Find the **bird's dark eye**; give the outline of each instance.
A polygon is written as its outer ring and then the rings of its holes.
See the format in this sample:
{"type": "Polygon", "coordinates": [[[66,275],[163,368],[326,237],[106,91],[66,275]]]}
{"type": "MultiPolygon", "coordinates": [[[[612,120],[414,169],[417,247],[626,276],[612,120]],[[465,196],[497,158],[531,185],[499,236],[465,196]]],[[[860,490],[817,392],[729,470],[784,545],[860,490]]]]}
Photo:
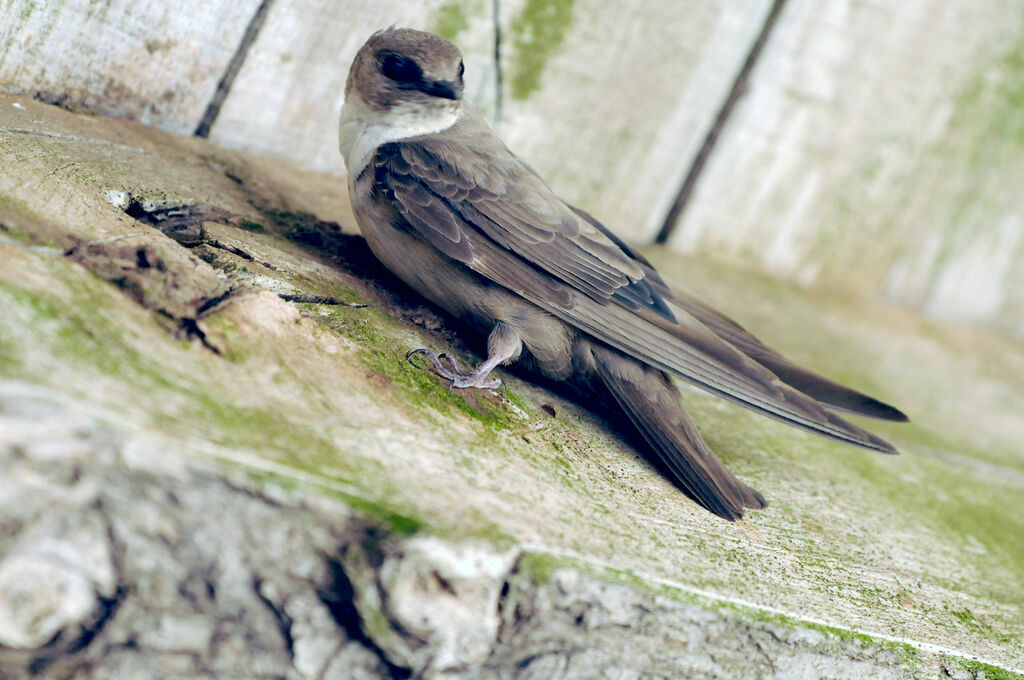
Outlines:
{"type": "Polygon", "coordinates": [[[464,62],[460,61],[458,72],[460,78],[464,77],[465,67],[464,62]]]}
{"type": "Polygon", "coordinates": [[[381,63],[380,70],[383,75],[390,79],[399,83],[413,83],[419,81],[422,77],[422,72],[419,66],[412,59],[393,53],[386,53],[381,56],[381,63]]]}

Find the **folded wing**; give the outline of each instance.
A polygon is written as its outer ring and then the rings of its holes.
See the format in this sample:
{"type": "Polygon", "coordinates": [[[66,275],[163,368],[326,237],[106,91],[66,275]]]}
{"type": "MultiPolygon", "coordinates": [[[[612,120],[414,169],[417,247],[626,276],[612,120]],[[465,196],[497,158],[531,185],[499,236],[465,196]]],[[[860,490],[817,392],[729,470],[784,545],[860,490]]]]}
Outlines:
{"type": "Polygon", "coordinates": [[[766,345],[735,321],[711,306],[696,295],[675,283],[663,280],[650,263],[640,254],[633,251],[601,223],[583,210],[572,208],[575,212],[615,243],[624,251],[641,264],[655,291],[674,304],[680,306],[714,333],[768,369],[784,382],[832,408],[858,415],[892,421],[907,422],[907,416],[894,407],[836,382],[798,365],[766,345]]]}
{"type": "Polygon", "coordinates": [[[893,446],[824,409],[817,401],[781,381],[770,369],[753,359],[705,325],[699,315],[727,330],[729,325],[693,305],[668,305],[672,293],[650,266],[558,198],[533,171],[500,145],[490,149],[476,141],[453,150],[441,135],[380,146],[374,160],[375,181],[380,190],[388,192],[406,223],[442,252],[619,351],[776,419],[847,443],[893,454],[893,446]]]}

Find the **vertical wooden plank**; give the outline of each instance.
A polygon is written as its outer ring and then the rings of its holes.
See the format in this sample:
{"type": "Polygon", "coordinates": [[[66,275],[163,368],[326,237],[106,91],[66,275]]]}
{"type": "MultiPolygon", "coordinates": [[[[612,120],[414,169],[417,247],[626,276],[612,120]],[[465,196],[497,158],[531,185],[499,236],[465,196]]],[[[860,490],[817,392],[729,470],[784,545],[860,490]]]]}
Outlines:
{"type": "Polygon", "coordinates": [[[0,87],[9,92],[34,94],[59,103],[83,106],[104,114],[128,117],[178,132],[191,133],[199,121],[260,0],[232,2],[137,0],[63,0],[59,3],[30,0],[5,0],[0,19],[0,87]]]}
{"type": "Polygon", "coordinates": [[[376,2],[317,0],[275,0],[263,31],[253,45],[211,132],[211,139],[225,146],[281,155],[323,171],[341,173],[345,170],[337,146],[337,126],[348,70],[357,50],[373,32],[393,24],[438,32],[456,40],[465,53],[467,69],[467,96],[487,106],[493,99],[493,28],[490,13],[490,0],[462,0],[457,2],[438,0],[412,3],[404,0],[383,0],[376,2]]]}
{"type": "Polygon", "coordinates": [[[322,170],[341,172],[343,167],[337,152],[336,129],[348,66],[358,47],[372,31],[392,23],[439,32],[456,41],[467,57],[467,96],[492,122],[497,119],[493,11],[498,7],[502,37],[503,109],[499,130],[511,147],[539,170],[564,197],[585,207],[629,239],[648,240],[659,226],[676,191],[770,4],[769,0],[740,0],[722,5],[690,1],[658,4],[633,13],[605,0],[500,0],[468,0],[410,3],[393,0],[371,3],[319,0],[276,0],[264,31],[254,45],[210,137],[227,146],[283,155],[322,170]]]}
{"type": "Polygon", "coordinates": [[[501,130],[510,147],[533,164],[561,195],[587,209],[625,238],[648,242],[658,230],[714,117],[761,26],[771,3],[767,0],[739,0],[727,4],[687,1],[646,4],[635,12],[605,0],[509,0],[502,3],[502,22],[505,38],[505,119],[501,130]]]}
{"type": "Polygon", "coordinates": [[[991,320],[1006,330],[1024,335],[1024,46],[1024,1],[1004,0],[988,3],[828,1],[790,0],[752,78],[751,90],[735,111],[671,243],[676,249],[726,254],[803,282],[822,281],[885,295],[948,319],[991,320]]]}

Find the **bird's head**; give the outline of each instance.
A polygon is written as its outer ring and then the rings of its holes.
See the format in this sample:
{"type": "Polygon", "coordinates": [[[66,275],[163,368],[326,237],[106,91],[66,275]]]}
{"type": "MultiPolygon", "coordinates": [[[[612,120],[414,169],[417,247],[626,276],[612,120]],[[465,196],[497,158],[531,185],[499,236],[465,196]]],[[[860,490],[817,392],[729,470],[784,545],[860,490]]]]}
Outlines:
{"type": "Polygon", "coordinates": [[[364,106],[384,123],[397,124],[404,118],[425,119],[449,116],[458,111],[463,93],[463,64],[461,52],[453,43],[433,34],[412,29],[390,28],[379,31],[371,36],[357,54],[351,67],[346,86],[346,101],[358,96],[364,106]]]}

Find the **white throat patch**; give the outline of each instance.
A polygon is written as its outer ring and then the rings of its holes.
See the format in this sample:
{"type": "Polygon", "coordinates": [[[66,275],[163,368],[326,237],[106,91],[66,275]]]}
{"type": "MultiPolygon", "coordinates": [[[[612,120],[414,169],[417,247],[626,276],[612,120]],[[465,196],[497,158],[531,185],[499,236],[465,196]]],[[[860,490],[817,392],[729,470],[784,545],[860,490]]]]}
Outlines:
{"type": "Polygon", "coordinates": [[[341,113],[339,128],[339,147],[352,182],[361,173],[378,147],[386,143],[443,131],[455,124],[462,112],[461,103],[449,110],[426,116],[421,106],[397,105],[383,113],[374,111],[368,107],[359,95],[354,92],[346,100],[341,113]]]}

